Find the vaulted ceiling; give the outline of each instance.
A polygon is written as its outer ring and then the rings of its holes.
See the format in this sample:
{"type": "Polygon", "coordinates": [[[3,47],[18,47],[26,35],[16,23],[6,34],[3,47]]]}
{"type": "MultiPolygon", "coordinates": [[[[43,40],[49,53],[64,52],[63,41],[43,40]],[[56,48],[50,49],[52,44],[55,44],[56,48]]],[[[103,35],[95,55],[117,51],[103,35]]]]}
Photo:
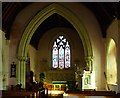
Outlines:
{"type": "MultiPolygon", "coordinates": [[[[120,14],[119,3],[117,2],[82,2],[82,4],[89,8],[94,14],[96,17],[100,25],[102,31],[102,35],[104,39],[106,36],[106,30],[110,24],[113,20],[115,18],[116,18],[120,19],[120,14]]],[[[6,38],[9,39],[10,37],[10,33],[11,27],[16,16],[21,10],[33,2],[3,2],[2,5],[2,28],[4,32],[5,30],[6,34],[6,38]]],[[[74,27],[65,19],[61,16],[57,14],[54,14],[51,16],[42,23],[38,28],[34,34],[32,38],[30,43],[37,49],[38,43],[40,38],[44,33],[45,32],[50,29],[56,27],[62,27],[73,28],[74,30],[74,27]]]]}

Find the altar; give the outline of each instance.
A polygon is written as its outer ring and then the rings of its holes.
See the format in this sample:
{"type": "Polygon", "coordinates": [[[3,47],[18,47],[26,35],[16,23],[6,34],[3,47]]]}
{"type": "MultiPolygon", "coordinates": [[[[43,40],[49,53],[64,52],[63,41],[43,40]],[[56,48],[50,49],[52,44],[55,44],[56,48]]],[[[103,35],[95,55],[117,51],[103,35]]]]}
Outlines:
{"type": "Polygon", "coordinates": [[[64,91],[65,90],[67,85],[67,81],[54,81],[51,83],[49,83],[45,86],[49,89],[48,90],[60,91],[64,91]]]}
{"type": "Polygon", "coordinates": [[[55,94],[59,95],[57,94],[63,94],[66,88],[66,83],[68,82],[64,81],[52,81],[52,83],[49,83],[45,84],[45,88],[47,88],[48,92],[48,94],[52,95],[50,94],[55,95],[53,94],[57,95],[55,94]]]}

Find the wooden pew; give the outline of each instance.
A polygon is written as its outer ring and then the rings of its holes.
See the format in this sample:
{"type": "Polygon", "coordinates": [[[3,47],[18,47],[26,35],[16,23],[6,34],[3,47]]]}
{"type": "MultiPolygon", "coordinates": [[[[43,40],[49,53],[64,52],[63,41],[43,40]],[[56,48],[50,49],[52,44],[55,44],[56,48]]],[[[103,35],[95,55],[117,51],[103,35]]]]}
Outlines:
{"type": "Polygon", "coordinates": [[[2,98],[14,98],[12,97],[16,98],[40,98],[40,94],[36,93],[38,92],[28,91],[11,91],[5,90],[7,91],[2,91],[2,98]],[[35,96],[36,96],[37,97],[35,97],[35,96]]]}
{"type": "Polygon", "coordinates": [[[66,92],[68,95],[69,96],[105,96],[105,98],[120,98],[120,96],[113,91],[84,91],[74,90],[70,90],[66,92]]]}

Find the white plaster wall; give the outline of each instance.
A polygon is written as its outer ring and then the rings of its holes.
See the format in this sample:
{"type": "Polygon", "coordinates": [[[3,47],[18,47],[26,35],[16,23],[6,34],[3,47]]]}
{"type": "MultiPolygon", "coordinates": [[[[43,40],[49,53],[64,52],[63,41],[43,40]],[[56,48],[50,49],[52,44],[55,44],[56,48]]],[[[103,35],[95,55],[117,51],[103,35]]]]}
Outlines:
{"type": "Polygon", "coordinates": [[[3,66],[3,76],[5,80],[3,83],[3,89],[7,89],[8,83],[8,78],[10,77],[9,73],[10,75],[10,71],[9,58],[9,45],[10,41],[8,40],[6,40],[5,35],[6,34],[3,34],[3,38],[2,42],[3,46],[2,48],[3,50],[2,54],[3,58],[2,56],[3,66]]]}
{"type": "Polygon", "coordinates": [[[35,67],[37,67],[37,51],[33,46],[29,45],[29,50],[30,62],[30,70],[34,72],[35,74],[35,67]]]}
{"type": "Polygon", "coordinates": [[[9,65],[9,40],[6,40],[5,35],[5,33],[1,31],[0,32],[0,56],[1,54],[0,59],[0,90],[4,90],[7,89],[8,84],[8,80],[10,72],[9,68],[10,70],[9,65]]]}
{"type": "MultiPolygon", "coordinates": [[[[120,44],[120,37],[119,24],[119,20],[115,19],[113,21],[107,30],[107,34],[106,45],[106,51],[109,44],[110,39],[113,38],[116,44],[117,50],[117,73],[118,77],[117,75],[118,79],[117,77],[118,81],[117,79],[118,83],[117,84],[119,85],[112,85],[111,83],[110,88],[112,90],[120,93],[120,70],[119,72],[120,68],[120,60],[119,62],[120,54],[120,50],[119,52],[120,44]]],[[[107,55],[107,52],[106,53],[107,55]]],[[[107,59],[107,56],[106,57],[107,59]]]]}
{"type": "MultiPolygon", "coordinates": [[[[9,73],[8,82],[8,86],[10,89],[10,85],[16,85],[17,83],[17,82],[16,78],[11,78],[10,75],[10,68],[12,63],[15,62],[16,65],[17,63],[17,52],[18,44],[17,39],[18,41],[17,37],[13,37],[12,34],[9,42],[9,52],[10,50],[8,57],[9,57],[8,64],[9,73]]],[[[17,77],[17,73],[16,71],[16,75],[17,77]]],[[[17,68],[17,66],[15,67],[17,68]]],[[[17,69],[15,70],[17,71],[17,69]]],[[[16,35],[16,34],[15,33],[15,35],[16,35]]]]}

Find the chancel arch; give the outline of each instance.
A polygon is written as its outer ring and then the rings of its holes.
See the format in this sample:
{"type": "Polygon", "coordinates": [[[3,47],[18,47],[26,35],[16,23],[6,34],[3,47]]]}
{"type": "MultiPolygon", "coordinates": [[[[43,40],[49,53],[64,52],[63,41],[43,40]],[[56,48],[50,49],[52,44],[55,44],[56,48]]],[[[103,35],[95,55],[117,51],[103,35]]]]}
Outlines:
{"type": "Polygon", "coordinates": [[[25,88],[25,74],[26,68],[25,66],[27,57],[28,49],[29,44],[32,37],[36,30],[42,22],[55,13],[59,14],[60,15],[70,22],[76,30],[78,33],[81,39],[83,44],[85,57],[86,61],[87,64],[85,65],[92,66],[91,59],[93,55],[91,44],[88,33],[84,26],[79,18],[68,9],[56,3],[54,3],[50,5],[42,10],[35,16],[33,18],[27,26],[26,29],[25,29],[21,39],[20,42],[18,49],[18,67],[17,72],[18,72],[17,74],[18,78],[17,76],[18,83],[21,83],[23,88],[25,88]]]}

